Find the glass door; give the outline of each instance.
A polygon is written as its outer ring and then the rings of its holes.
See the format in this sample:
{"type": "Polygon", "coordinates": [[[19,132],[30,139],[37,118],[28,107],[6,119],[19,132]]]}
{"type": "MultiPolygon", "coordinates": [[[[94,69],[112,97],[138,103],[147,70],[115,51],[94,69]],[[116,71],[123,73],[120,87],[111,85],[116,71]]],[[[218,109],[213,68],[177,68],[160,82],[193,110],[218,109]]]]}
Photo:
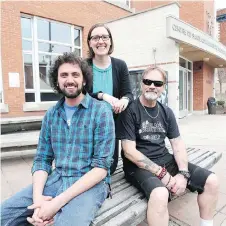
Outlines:
{"type": "Polygon", "coordinates": [[[188,112],[188,75],[186,70],[182,68],[180,68],[179,73],[179,118],[183,118],[183,117],[187,116],[188,112]]]}

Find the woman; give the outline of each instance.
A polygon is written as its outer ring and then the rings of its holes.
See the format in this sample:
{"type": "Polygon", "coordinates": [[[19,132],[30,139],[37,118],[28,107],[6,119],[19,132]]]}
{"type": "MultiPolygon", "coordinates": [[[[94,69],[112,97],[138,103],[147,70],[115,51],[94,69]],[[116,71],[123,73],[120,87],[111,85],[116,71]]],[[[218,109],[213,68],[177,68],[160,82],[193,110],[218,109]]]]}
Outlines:
{"type": "MultiPolygon", "coordinates": [[[[117,114],[118,114],[125,110],[128,105],[133,99],[129,78],[129,74],[127,66],[125,62],[119,59],[109,56],[113,52],[114,46],[112,35],[109,29],[106,25],[102,24],[97,24],[92,26],[88,33],[87,42],[89,49],[89,57],[87,61],[92,68],[93,72],[93,86],[90,92],[93,97],[97,99],[102,100],[108,103],[112,107],[114,114],[114,118],[116,122],[117,114]]],[[[113,174],[117,166],[118,160],[118,151],[119,145],[118,140],[116,140],[115,147],[115,152],[113,158],[113,162],[111,168],[111,174],[113,174]]]]}

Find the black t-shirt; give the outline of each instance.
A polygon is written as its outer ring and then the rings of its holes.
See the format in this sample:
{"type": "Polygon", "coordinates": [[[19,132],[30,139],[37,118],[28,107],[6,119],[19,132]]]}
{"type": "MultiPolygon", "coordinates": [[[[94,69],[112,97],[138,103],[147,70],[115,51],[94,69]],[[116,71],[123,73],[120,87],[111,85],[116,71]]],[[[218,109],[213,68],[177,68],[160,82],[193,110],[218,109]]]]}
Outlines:
{"type": "MultiPolygon", "coordinates": [[[[158,164],[163,165],[170,161],[172,157],[165,146],[165,138],[167,137],[171,139],[179,137],[180,135],[178,127],[173,111],[168,107],[158,102],[155,107],[151,108],[145,107],[141,105],[139,98],[138,98],[132,102],[125,111],[121,113],[118,119],[117,124],[117,133],[116,135],[118,139],[123,140],[125,139],[128,140],[136,141],[136,149],[142,153],[150,159],[158,164]]],[[[129,168],[138,167],[130,161],[124,157],[123,152],[122,153],[124,167],[129,168]]]]}

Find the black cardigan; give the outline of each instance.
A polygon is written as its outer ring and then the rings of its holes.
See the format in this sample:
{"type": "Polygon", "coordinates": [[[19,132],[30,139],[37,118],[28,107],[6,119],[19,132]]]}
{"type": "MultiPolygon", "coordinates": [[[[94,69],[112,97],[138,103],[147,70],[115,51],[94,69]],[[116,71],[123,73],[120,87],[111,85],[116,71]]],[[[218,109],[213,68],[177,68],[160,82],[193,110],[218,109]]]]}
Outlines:
{"type": "MultiPolygon", "coordinates": [[[[112,69],[113,89],[113,96],[119,99],[124,96],[129,98],[130,101],[129,102],[130,104],[133,100],[133,96],[130,83],[129,73],[128,68],[125,62],[122,60],[112,57],[111,56],[112,69]]],[[[97,99],[98,99],[97,95],[99,94],[97,93],[93,93],[93,85],[89,91],[89,94],[93,97],[97,99]]],[[[88,58],[87,61],[90,66],[93,64],[92,59],[88,58]]]]}

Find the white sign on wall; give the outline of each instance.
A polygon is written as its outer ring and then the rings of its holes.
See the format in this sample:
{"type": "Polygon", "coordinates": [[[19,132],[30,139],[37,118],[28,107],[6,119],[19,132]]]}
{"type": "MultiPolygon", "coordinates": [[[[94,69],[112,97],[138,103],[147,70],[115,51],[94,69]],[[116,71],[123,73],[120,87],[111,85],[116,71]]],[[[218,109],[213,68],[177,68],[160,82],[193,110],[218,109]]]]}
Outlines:
{"type": "Polygon", "coordinates": [[[221,58],[225,60],[226,60],[226,47],[222,44],[219,42],[215,40],[210,36],[202,31],[201,31],[194,27],[189,24],[185,23],[185,22],[171,16],[167,17],[167,37],[172,38],[195,47],[198,49],[202,49],[203,51],[208,52],[221,58]]]}
{"type": "Polygon", "coordinates": [[[8,73],[9,77],[9,87],[20,87],[20,84],[19,73],[11,72],[8,73]]]}

